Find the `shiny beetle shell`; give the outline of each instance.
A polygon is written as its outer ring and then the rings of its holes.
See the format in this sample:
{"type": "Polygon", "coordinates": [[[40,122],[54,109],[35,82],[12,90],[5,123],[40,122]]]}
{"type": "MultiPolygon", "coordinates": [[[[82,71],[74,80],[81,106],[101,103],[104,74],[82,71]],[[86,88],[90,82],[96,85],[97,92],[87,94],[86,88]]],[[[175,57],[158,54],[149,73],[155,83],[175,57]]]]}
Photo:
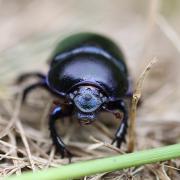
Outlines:
{"type": "Polygon", "coordinates": [[[122,52],[120,50],[112,41],[107,38],[103,36],[91,33],[80,33],[69,37],[60,42],[54,52],[50,62],[51,66],[47,78],[48,85],[57,93],[62,96],[65,96],[66,94],[77,86],[81,85],[88,85],[97,86],[105,92],[110,99],[116,99],[120,98],[124,96],[128,89],[128,74],[127,69],[122,52]]]}

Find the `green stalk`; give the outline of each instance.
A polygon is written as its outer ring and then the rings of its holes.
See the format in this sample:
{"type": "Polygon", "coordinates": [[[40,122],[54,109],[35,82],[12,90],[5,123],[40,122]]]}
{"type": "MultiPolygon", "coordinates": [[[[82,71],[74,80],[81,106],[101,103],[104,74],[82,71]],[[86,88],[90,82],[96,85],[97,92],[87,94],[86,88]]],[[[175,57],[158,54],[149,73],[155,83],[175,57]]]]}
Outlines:
{"type": "Polygon", "coordinates": [[[14,176],[7,178],[4,179],[7,180],[31,180],[36,179],[41,180],[55,180],[70,179],[79,178],[84,176],[91,175],[99,173],[108,172],[122,169],[152,163],[158,162],[180,157],[180,144],[177,144],[148,150],[146,150],[132,153],[105,158],[87,161],[61,166],[58,168],[51,168],[47,170],[38,171],[34,173],[30,172],[25,173],[20,176],[14,176]]]}

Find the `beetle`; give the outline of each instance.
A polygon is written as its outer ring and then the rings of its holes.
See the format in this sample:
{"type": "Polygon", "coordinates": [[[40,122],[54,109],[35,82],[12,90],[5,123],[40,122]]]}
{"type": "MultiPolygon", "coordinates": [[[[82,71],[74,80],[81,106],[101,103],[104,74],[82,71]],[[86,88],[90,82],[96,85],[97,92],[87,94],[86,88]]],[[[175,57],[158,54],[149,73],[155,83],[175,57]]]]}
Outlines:
{"type": "Polygon", "coordinates": [[[71,159],[72,155],[65,145],[62,139],[58,134],[55,125],[57,119],[74,115],[81,125],[85,125],[92,124],[97,118],[97,114],[101,111],[106,111],[112,113],[120,120],[120,124],[115,134],[112,144],[116,142],[119,149],[123,141],[125,143],[125,136],[127,132],[128,122],[128,108],[126,107],[125,98],[131,98],[132,94],[128,71],[124,56],[122,52],[119,48],[113,41],[106,37],[95,33],[79,33],[70,36],[61,41],[57,46],[50,58],[49,65],[49,71],[47,75],[37,72],[26,73],[19,76],[17,82],[20,83],[30,77],[37,77],[39,81],[27,87],[23,91],[23,102],[29,93],[35,88],[40,87],[47,89],[51,93],[56,95],[59,99],[63,99],[63,102],[56,104],[49,116],[49,128],[53,143],[61,154],[62,158],[66,156],[71,159]],[[124,115],[122,116],[114,110],[118,110],[124,115]]]}

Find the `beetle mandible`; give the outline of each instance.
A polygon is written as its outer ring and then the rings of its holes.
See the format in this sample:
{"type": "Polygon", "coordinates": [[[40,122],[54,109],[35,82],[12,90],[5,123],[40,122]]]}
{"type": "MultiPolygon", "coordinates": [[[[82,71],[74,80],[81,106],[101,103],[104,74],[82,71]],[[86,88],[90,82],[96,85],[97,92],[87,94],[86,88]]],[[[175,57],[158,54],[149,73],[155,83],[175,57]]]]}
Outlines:
{"type": "Polygon", "coordinates": [[[56,149],[61,153],[62,157],[66,156],[71,159],[72,154],[66,147],[60,136],[58,135],[55,123],[57,119],[70,116],[75,115],[80,124],[87,125],[95,121],[98,112],[103,111],[107,111],[113,113],[116,117],[120,119],[120,124],[115,134],[115,137],[112,143],[117,143],[117,147],[120,148],[122,142],[125,142],[125,136],[127,132],[128,122],[128,110],[123,99],[132,97],[132,91],[131,91],[128,72],[124,57],[121,51],[115,43],[105,36],[93,33],[79,33],[66,38],[59,43],[50,59],[50,67],[47,75],[37,72],[26,73],[19,76],[17,83],[21,82],[30,77],[35,77],[39,78],[39,81],[25,88],[23,92],[23,101],[25,100],[28,93],[32,90],[38,87],[44,88],[64,101],[64,103],[57,104],[49,115],[49,127],[51,136],[56,149]],[[114,111],[119,109],[123,114],[122,118],[114,111]]]}

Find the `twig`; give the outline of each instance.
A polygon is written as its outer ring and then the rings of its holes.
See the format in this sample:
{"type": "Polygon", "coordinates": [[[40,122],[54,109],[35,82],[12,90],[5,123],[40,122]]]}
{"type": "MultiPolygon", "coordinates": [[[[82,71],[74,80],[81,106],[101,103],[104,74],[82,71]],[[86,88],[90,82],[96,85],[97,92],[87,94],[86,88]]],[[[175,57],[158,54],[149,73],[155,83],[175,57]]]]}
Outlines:
{"type": "Polygon", "coordinates": [[[180,54],[180,38],[178,34],[177,33],[166,20],[162,15],[158,15],[160,16],[156,19],[156,23],[157,23],[161,30],[172,43],[174,46],[178,51],[180,54]]]}
{"type": "MultiPolygon", "coordinates": [[[[9,136],[11,143],[13,146],[17,147],[15,135],[14,137],[13,133],[9,132],[8,136],[9,136]]],[[[13,160],[13,164],[18,167],[20,167],[19,164],[20,166],[20,162],[17,160],[13,160]]],[[[14,151],[12,153],[13,156],[18,156],[17,153],[17,148],[14,148],[14,151]]],[[[21,169],[19,169],[21,168],[17,169],[16,174],[19,175],[21,174],[21,169]]]]}
{"type": "Polygon", "coordinates": [[[96,121],[94,125],[95,129],[96,127],[97,129],[102,131],[105,135],[111,139],[113,138],[113,137],[109,130],[104,124],[97,121],[96,121]]]}
{"type": "MultiPolygon", "coordinates": [[[[6,156],[7,159],[11,159],[16,160],[23,161],[23,159],[18,157],[15,157],[7,155],[6,156]]],[[[0,154],[0,157],[4,157],[4,154],[0,154]]],[[[14,167],[14,166],[13,165],[13,167],[14,167]]]]}
{"type": "Polygon", "coordinates": [[[14,150],[15,149],[11,149],[11,150],[6,153],[7,154],[1,155],[0,156],[0,161],[5,158],[9,156],[14,150]]]}
{"type": "Polygon", "coordinates": [[[52,100],[49,101],[51,102],[48,102],[45,108],[41,118],[40,119],[40,128],[41,132],[44,132],[45,130],[44,126],[45,128],[45,121],[48,116],[50,109],[50,108],[52,104],[52,100]]]}
{"type": "Polygon", "coordinates": [[[26,154],[25,151],[24,151],[13,145],[9,143],[5,142],[1,140],[0,139],[0,144],[1,144],[8,147],[13,148],[19,150],[17,151],[25,155],[26,154]]]}
{"type": "Polygon", "coordinates": [[[14,111],[11,119],[8,124],[5,128],[0,134],[0,139],[9,133],[10,128],[12,127],[18,118],[20,110],[22,99],[22,94],[19,94],[19,95],[16,102],[15,106],[15,110],[14,111]]]}
{"type": "Polygon", "coordinates": [[[147,47],[147,44],[149,40],[153,30],[155,26],[157,17],[159,10],[160,4],[160,0],[153,0],[149,1],[149,3],[147,3],[149,7],[147,17],[146,23],[147,22],[146,30],[145,34],[144,47],[143,49],[145,50],[145,47],[147,47]]]}
{"type": "MultiPolygon", "coordinates": [[[[174,172],[172,168],[168,168],[167,173],[170,178],[172,178],[174,174],[174,172]]],[[[168,163],[168,166],[173,167],[173,165],[172,160],[170,160],[166,163],[168,163]]],[[[163,165],[163,167],[164,167],[164,166],[163,165]]]]}
{"type": "Polygon", "coordinates": [[[153,64],[156,63],[157,59],[158,58],[153,58],[147,66],[140,76],[138,80],[134,91],[132,100],[131,104],[130,119],[129,127],[128,138],[128,152],[132,152],[134,151],[135,141],[135,134],[136,112],[137,104],[141,96],[141,92],[144,80],[145,80],[145,78],[150,70],[153,64]]]}
{"type": "Polygon", "coordinates": [[[164,170],[160,164],[154,164],[152,165],[146,165],[146,167],[156,175],[157,179],[162,180],[170,180],[170,178],[169,178],[164,170]]]}
{"type": "Polygon", "coordinates": [[[46,151],[45,153],[44,149],[41,148],[35,143],[30,139],[28,139],[30,144],[30,146],[31,144],[33,148],[36,149],[36,150],[39,154],[41,156],[48,159],[49,157],[47,153],[46,155],[46,151]]]}
{"type": "Polygon", "coordinates": [[[163,166],[165,166],[172,169],[176,170],[180,172],[180,169],[175,167],[164,164],[163,166]]]}
{"type": "Polygon", "coordinates": [[[97,143],[101,144],[102,147],[102,145],[109,148],[110,149],[122,154],[124,154],[124,152],[118,148],[117,148],[114,146],[108,143],[100,141],[101,140],[98,140],[95,138],[91,136],[90,139],[97,143]]]}
{"type": "Polygon", "coordinates": [[[54,157],[55,153],[55,148],[54,146],[51,150],[48,162],[45,168],[46,169],[49,167],[54,157]]]}
{"type": "Polygon", "coordinates": [[[24,130],[20,121],[18,120],[16,123],[17,128],[19,129],[22,140],[26,150],[30,163],[33,171],[35,171],[34,161],[33,161],[29,146],[29,145],[26,138],[24,130]]]}

